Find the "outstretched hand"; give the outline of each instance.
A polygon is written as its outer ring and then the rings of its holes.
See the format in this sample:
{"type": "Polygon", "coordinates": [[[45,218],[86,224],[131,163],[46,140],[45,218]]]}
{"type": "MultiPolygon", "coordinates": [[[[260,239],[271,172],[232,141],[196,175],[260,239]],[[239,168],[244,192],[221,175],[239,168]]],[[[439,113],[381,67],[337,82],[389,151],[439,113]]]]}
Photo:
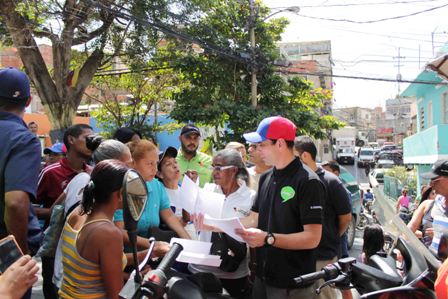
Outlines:
{"type": "Polygon", "coordinates": [[[241,237],[249,246],[249,247],[254,248],[261,247],[265,245],[265,241],[267,234],[268,233],[256,228],[254,228],[242,229],[240,228],[235,230],[235,233],[241,237]]]}

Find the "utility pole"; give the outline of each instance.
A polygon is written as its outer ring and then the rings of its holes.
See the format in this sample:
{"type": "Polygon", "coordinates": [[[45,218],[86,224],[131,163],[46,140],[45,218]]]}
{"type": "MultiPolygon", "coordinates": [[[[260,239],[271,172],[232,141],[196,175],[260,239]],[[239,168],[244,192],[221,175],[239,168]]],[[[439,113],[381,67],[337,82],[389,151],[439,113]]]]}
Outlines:
{"type": "Polygon", "coordinates": [[[257,108],[257,78],[256,55],[256,45],[255,36],[256,16],[255,5],[254,0],[249,0],[250,10],[249,30],[251,50],[251,103],[252,107],[257,108]]]}
{"type": "Polygon", "coordinates": [[[397,84],[398,92],[397,97],[399,97],[401,91],[400,90],[400,82],[402,78],[400,71],[401,63],[401,59],[404,59],[405,57],[400,55],[400,46],[398,49],[398,56],[394,57],[393,58],[393,59],[397,59],[398,64],[396,65],[398,69],[397,77],[397,84]]]}

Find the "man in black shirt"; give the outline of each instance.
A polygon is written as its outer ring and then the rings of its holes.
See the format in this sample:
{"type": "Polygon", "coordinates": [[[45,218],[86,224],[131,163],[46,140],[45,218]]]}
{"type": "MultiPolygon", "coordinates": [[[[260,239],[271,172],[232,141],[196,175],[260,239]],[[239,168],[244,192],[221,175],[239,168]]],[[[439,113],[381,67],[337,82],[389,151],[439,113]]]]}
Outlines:
{"type": "Polygon", "coordinates": [[[324,188],[316,174],[302,164],[294,155],[293,150],[296,127],[291,121],[280,116],[265,118],[260,124],[256,132],[244,134],[245,139],[249,142],[258,144],[257,149],[265,163],[274,167],[261,176],[256,200],[249,216],[241,220],[245,228],[236,231],[247,243],[251,247],[256,249],[257,264],[256,271],[256,278],[253,290],[253,298],[310,298],[314,291],[311,285],[296,287],[293,278],[315,271],[315,261],[314,252],[321,239],[322,225],[322,202],[324,198],[324,188]]]}
{"type": "MultiPolygon", "coordinates": [[[[320,270],[325,266],[336,261],[340,251],[340,238],[346,231],[351,220],[351,208],[350,199],[347,192],[339,178],[332,173],[324,169],[316,164],[317,149],[312,139],[306,135],[295,139],[295,150],[296,154],[301,160],[307,166],[318,175],[320,179],[325,186],[327,192],[324,205],[324,212],[322,238],[317,250],[317,254],[316,271],[320,270]]],[[[336,291],[332,288],[326,286],[319,295],[315,294],[314,298],[336,299],[336,291]]]]}

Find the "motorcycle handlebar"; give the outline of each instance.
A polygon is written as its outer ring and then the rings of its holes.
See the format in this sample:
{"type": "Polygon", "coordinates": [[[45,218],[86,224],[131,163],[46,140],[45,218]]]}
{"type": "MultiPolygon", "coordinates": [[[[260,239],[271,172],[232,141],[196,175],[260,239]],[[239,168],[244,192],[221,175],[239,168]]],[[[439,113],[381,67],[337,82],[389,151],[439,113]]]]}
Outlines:
{"type": "Polygon", "coordinates": [[[182,245],[178,243],[173,243],[170,250],[169,251],[164,257],[156,269],[161,271],[165,274],[171,267],[180,253],[183,249],[182,245]]]}
{"type": "Polygon", "coordinates": [[[339,274],[341,270],[341,268],[338,263],[337,261],[336,263],[327,265],[319,271],[303,275],[296,278],[294,278],[295,283],[299,286],[310,284],[320,279],[328,280],[336,278],[339,274]]]}

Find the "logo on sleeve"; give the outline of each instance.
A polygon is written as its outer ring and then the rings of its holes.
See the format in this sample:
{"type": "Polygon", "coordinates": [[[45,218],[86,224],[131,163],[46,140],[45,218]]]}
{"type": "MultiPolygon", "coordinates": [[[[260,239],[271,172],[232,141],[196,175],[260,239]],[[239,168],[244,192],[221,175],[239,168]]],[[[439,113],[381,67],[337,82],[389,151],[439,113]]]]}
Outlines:
{"type": "Polygon", "coordinates": [[[282,188],[280,193],[282,200],[283,198],[282,203],[284,203],[288,201],[295,196],[295,190],[290,186],[286,186],[282,188]]]}

